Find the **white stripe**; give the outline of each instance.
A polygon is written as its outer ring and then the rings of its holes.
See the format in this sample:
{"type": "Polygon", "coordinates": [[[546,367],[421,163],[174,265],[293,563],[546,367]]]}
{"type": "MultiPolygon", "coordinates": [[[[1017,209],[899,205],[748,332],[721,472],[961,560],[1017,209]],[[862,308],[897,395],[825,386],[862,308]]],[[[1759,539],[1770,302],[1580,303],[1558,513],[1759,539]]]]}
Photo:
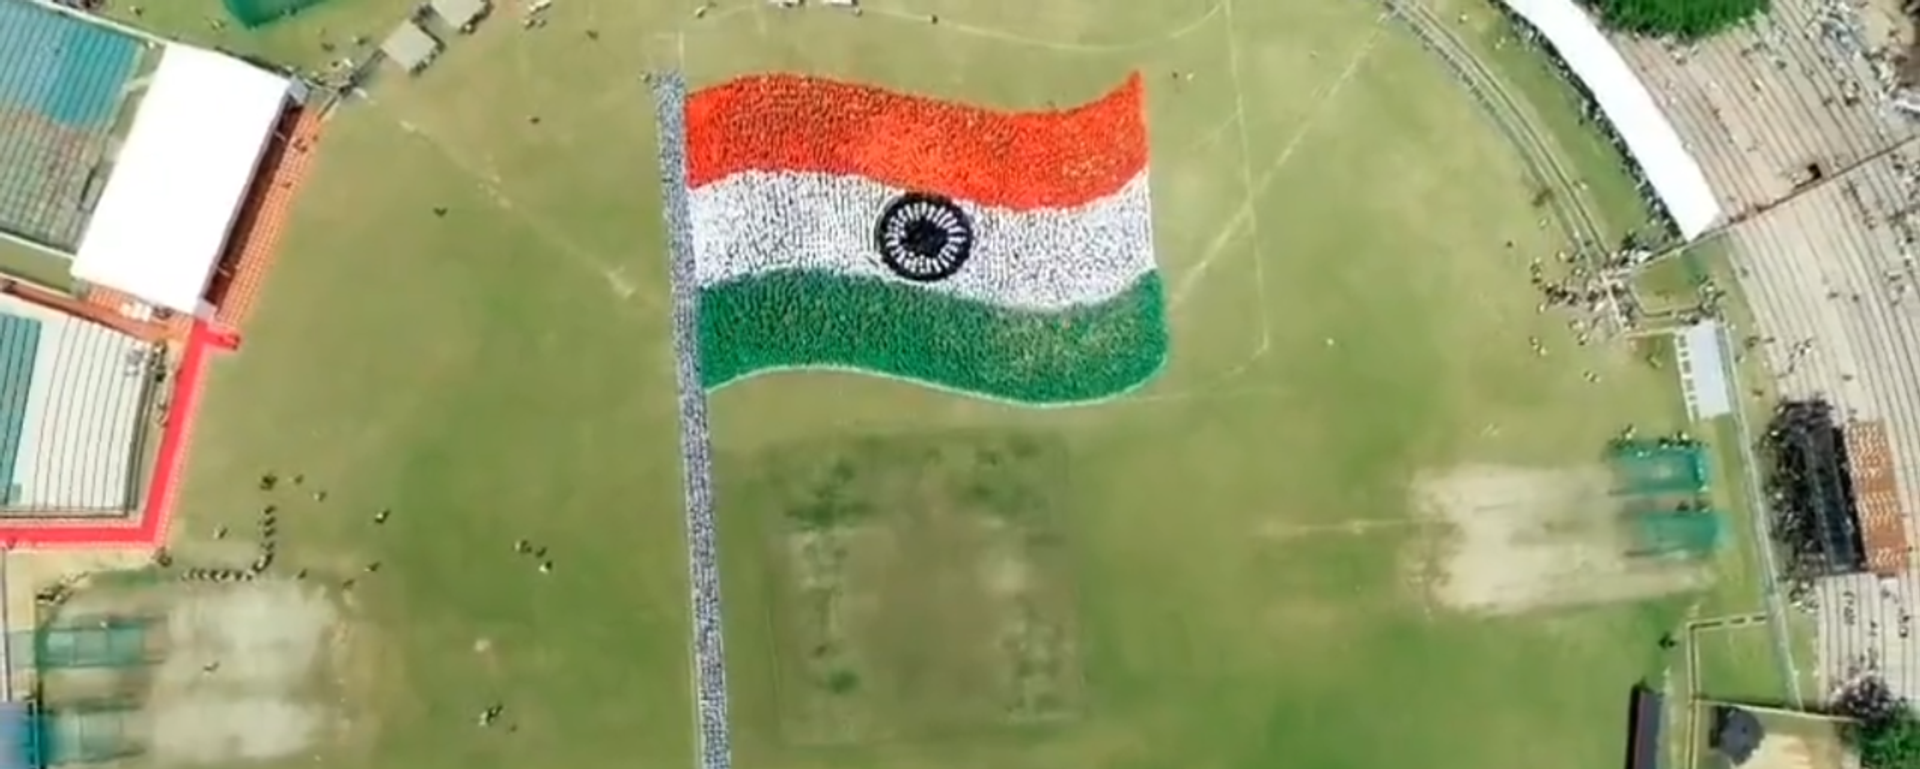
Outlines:
{"type": "MultiPolygon", "coordinates": [[[[936,283],[915,285],[970,300],[1012,308],[1047,311],[1098,303],[1122,293],[1154,268],[1147,172],[1143,171],[1116,193],[1076,208],[1017,211],[958,202],[973,218],[976,240],[972,255],[957,275],[936,283]]],[[[881,261],[873,245],[874,224],[889,201],[905,192],[864,178],[813,173],[791,174],[746,171],[693,191],[690,202],[699,286],[703,288],[763,273],[786,270],[808,270],[899,281],[881,261]]]]}

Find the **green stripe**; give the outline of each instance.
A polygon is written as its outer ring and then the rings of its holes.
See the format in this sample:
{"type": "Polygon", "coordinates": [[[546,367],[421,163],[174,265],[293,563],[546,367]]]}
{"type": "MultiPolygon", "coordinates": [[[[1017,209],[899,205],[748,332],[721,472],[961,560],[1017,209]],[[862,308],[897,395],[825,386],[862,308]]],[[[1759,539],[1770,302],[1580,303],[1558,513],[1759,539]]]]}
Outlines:
{"type": "Polygon", "coordinates": [[[18,499],[13,487],[24,436],[24,425],[34,369],[35,358],[42,332],[42,325],[39,321],[7,314],[0,314],[0,506],[11,505],[18,499]]]}
{"type": "Polygon", "coordinates": [[[987,306],[897,282],[802,271],[785,271],[728,282],[702,290],[700,313],[702,382],[711,390],[764,371],[789,368],[850,369],[1028,405],[1061,405],[1109,398],[1142,385],[1160,370],[1169,352],[1163,286],[1157,274],[1149,274],[1120,295],[1104,303],[1055,312],[1018,311],[987,306]]]}

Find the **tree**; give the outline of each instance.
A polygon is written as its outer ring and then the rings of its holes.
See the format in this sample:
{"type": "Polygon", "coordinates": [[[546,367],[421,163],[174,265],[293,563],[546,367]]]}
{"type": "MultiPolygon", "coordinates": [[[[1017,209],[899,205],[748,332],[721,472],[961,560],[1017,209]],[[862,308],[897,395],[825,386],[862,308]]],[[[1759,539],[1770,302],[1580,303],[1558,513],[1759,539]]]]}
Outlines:
{"type": "Polygon", "coordinates": [[[1856,739],[1856,749],[1860,755],[1864,769],[1913,769],[1920,766],[1920,720],[1916,720],[1911,710],[1903,708],[1902,718],[1876,727],[1860,726],[1860,733],[1856,739]]]}
{"type": "Polygon", "coordinates": [[[1672,37],[1688,40],[1704,39],[1763,13],[1770,9],[1770,0],[1588,0],[1590,7],[1600,19],[1602,25],[1614,30],[1655,37],[1672,37]]]}
{"type": "Polygon", "coordinates": [[[1908,702],[1894,694],[1881,679],[1869,677],[1856,683],[1843,692],[1835,704],[1836,710],[1855,721],[1843,734],[1859,755],[1864,769],[1920,769],[1920,720],[1908,702]]]}

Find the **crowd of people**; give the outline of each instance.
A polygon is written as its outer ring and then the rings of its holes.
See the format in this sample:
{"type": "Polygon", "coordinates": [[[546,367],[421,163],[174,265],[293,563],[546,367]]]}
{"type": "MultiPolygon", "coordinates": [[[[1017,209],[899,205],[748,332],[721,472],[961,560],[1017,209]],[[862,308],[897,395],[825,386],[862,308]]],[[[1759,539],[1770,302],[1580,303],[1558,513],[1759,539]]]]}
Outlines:
{"type": "Polygon", "coordinates": [[[1832,405],[1822,400],[1788,400],[1778,405],[1760,444],[1773,519],[1771,529],[1785,556],[1784,575],[1795,588],[1789,592],[1796,596],[1807,595],[1812,578],[1865,570],[1865,555],[1847,470],[1843,436],[1832,405]]]}
{"type": "Polygon", "coordinates": [[[656,103],[667,228],[670,237],[673,344],[677,365],[678,399],[693,630],[696,719],[700,769],[729,769],[731,760],[720,582],[712,484],[711,443],[699,352],[698,281],[693,262],[692,224],[688,207],[687,160],[685,153],[685,107],[688,97],[687,83],[679,72],[651,74],[647,79],[656,103]]]}
{"type": "Polygon", "coordinates": [[[1832,703],[1831,709],[1834,713],[1864,724],[1872,723],[1904,715],[1908,703],[1895,693],[1885,680],[1875,675],[1862,675],[1842,685],[1832,703]]]}

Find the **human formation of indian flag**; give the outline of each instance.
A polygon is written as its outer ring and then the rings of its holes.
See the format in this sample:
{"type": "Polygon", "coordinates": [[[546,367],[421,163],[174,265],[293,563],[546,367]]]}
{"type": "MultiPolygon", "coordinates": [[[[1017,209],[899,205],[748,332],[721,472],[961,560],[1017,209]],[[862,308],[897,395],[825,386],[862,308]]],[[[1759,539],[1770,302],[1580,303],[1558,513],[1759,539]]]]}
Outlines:
{"type": "Polygon", "coordinates": [[[1135,388],[1157,373],[1169,353],[1163,289],[1154,260],[1142,83],[1137,74],[1102,98],[1075,108],[1041,112],[1001,112],[795,74],[744,77],[694,93],[686,100],[683,138],[691,248],[698,288],[702,383],[711,389],[766,370],[818,367],[852,369],[1015,402],[1052,405],[1097,400],[1135,388]]]}

